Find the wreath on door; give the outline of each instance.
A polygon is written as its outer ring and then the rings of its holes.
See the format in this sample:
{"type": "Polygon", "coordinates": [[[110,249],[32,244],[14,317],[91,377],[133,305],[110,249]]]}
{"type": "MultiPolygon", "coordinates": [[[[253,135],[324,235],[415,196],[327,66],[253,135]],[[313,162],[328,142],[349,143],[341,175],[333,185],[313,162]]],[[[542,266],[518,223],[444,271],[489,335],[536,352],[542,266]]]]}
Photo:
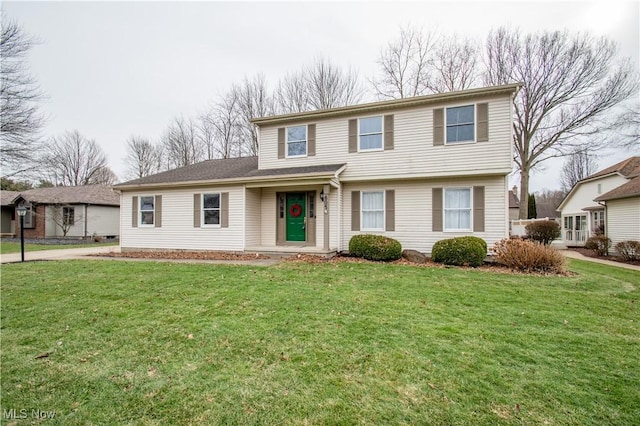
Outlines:
{"type": "Polygon", "coordinates": [[[300,216],[302,212],[302,208],[300,204],[292,204],[289,210],[291,217],[298,217],[300,216]]]}

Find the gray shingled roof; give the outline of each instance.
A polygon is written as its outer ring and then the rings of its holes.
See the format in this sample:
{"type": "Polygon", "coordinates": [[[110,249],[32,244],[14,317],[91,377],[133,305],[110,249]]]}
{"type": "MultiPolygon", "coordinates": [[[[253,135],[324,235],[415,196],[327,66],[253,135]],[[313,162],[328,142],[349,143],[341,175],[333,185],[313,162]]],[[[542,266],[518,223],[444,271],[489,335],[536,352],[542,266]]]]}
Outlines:
{"type": "Polygon", "coordinates": [[[640,176],[637,176],[626,183],[608,192],[597,197],[594,201],[606,201],[616,199],[635,197],[640,197],[640,176]]]}
{"type": "Polygon", "coordinates": [[[20,193],[16,191],[11,191],[4,190],[0,191],[0,202],[1,206],[9,206],[13,204],[13,201],[20,193]]]}
{"type": "Polygon", "coordinates": [[[313,166],[270,169],[258,169],[258,157],[241,157],[239,158],[208,160],[191,165],[122,183],[114,186],[116,188],[123,187],[178,183],[183,182],[208,182],[220,180],[251,178],[264,178],[288,175],[299,175],[338,171],[345,164],[334,164],[313,166]]]}
{"type": "Polygon", "coordinates": [[[593,178],[607,175],[613,173],[618,173],[627,178],[629,178],[640,175],[640,156],[634,156],[627,159],[609,167],[595,173],[582,180],[588,180],[593,178]]]}
{"type": "Polygon", "coordinates": [[[509,208],[518,208],[520,207],[520,203],[519,199],[517,195],[512,192],[514,191],[509,191],[509,208]]]}
{"type": "Polygon", "coordinates": [[[85,204],[120,206],[120,196],[110,186],[96,185],[88,185],[86,186],[54,187],[48,188],[38,188],[32,189],[18,193],[14,200],[19,196],[32,203],[47,204],[85,204]]]}

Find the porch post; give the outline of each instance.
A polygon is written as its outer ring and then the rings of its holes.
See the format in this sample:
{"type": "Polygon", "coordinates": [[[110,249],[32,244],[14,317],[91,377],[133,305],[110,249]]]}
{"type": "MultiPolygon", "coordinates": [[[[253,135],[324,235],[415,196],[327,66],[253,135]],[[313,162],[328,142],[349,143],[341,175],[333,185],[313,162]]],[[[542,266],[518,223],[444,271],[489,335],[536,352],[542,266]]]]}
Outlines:
{"type": "Polygon", "coordinates": [[[324,224],[324,228],[323,248],[326,252],[329,250],[330,240],[330,226],[329,207],[329,203],[330,185],[326,184],[323,186],[324,198],[323,202],[324,224]]]}

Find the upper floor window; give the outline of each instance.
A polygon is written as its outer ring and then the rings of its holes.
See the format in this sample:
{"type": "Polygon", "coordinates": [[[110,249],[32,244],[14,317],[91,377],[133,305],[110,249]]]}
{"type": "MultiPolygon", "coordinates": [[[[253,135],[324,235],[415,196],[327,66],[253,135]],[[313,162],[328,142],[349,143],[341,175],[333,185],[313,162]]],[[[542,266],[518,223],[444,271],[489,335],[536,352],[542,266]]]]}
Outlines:
{"type": "Polygon", "coordinates": [[[445,188],[444,195],[444,231],[471,231],[472,206],[471,201],[471,188],[445,188]]]}
{"type": "Polygon", "coordinates": [[[140,196],[140,205],[139,209],[140,213],[140,225],[154,225],[155,213],[155,196],[140,196]]]}
{"type": "Polygon", "coordinates": [[[301,126],[294,126],[286,128],[286,135],[287,157],[299,157],[307,155],[307,125],[301,126]]]}
{"type": "Polygon", "coordinates": [[[221,211],[221,197],[220,193],[212,193],[208,194],[202,194],[202,203],[203,225],[220,225],[221,211]]]}
{"type": "Polygon", "coordinates": [[[383,123],[382,116],[375,117],[359,118],[359,151],[376,150],[383,150],[383,123]]]}
{"type": "Polygon", "coordinates": [[[446,144],[464,142],[473,142],[475,139],[474,131],[475,127],[475,109],[474,105],[467,105],[469,106],[451,107],[446,109],[446,144]]]}
{"type": "Polygon", "coordinates": [[[385,230],[384,209],[384,191],[377,191],[375,192],[362,192],[362,230],[376,230],[383,231],[385,230]]]}

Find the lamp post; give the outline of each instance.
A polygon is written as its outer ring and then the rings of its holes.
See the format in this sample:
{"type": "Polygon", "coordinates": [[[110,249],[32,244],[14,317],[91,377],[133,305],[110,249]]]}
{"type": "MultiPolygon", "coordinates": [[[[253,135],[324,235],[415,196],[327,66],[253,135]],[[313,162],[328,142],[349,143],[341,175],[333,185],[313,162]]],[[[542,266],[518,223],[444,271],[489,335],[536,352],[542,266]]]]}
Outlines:
{"type": "Polygon", "coordinates": [[[24,251],[24,218],[26,214],[27,210],[27,208],[22,204],[21,204],[17,207],[17,211],[19,218],[20,216],[21,239],[21,262],[25,262],[24,251]]]}

